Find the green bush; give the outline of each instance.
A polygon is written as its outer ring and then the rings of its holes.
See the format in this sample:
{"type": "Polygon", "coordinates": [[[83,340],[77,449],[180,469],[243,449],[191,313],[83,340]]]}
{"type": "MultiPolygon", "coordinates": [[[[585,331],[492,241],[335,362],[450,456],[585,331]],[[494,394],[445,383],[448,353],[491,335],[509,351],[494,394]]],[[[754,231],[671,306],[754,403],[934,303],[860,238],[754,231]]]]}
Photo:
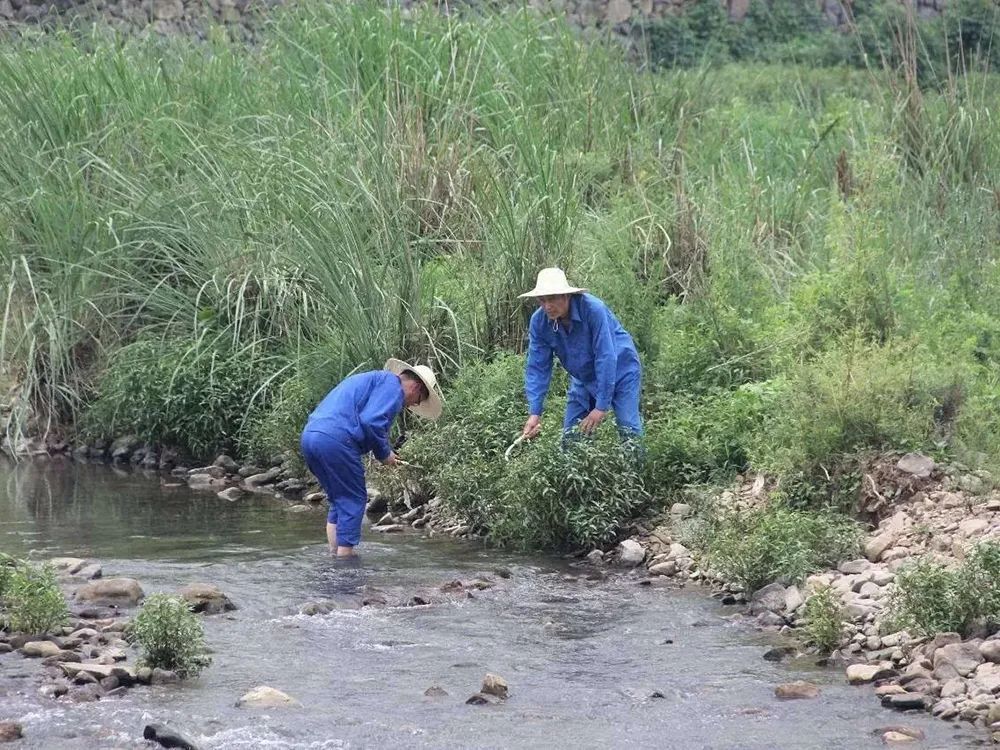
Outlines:
{"type": "Polygon", "coordinates": [[[498,543],[525,549],[574,549],[610,542],[647,501],[631,446],[624,446],[609,420],[593,440],[580,440],[565,452],[560,448],[565,374],[556,372],[543,418],[544,432],[536,441],[519,446],[508,463],[503,454],[519,434],[527,415],[523,392],[523,357],[504,355],[492,362],[466,367],[446,392],[447,414],[438,422],[417,431],[403,450],[413,462],[430,469],[426,479],[445,503],[446,510],[498,543]]]}
{"type": "Polygon", "coordinates": [[[63,624],[68,616],[66,601],[57,581],[55,573],[50,566],[37,567],[21,561],[12,568],[4,566],[8,571],[2,590],[7,627],[10,631],[37,634],[46,633],[63,624]]]}
{"type": "Polygon", "coordinates": [[[857,555],[861,534],[858,524],[845,516],[796,510],[777,504],[773,504],[761,509],[724,512],[711,519],[706,552],[711,566],[722,574],[725,579],[740,584],[750,593],[775,580],[790,583],[803,579],[806,575],[857,555]]]}
{"type": "Polygon", "coordinates": [[[839,646],[843,635],[843,626],[842,609],[838,593],[829,586],[824,586],[807,598],[805,605],[803,631],[806,642],[814,646],[823,652],[831,652],[839,646]]]}
{"type": "Polygon", "coordinates": [[[893,627],[910,628],[923,635],[932,635],[942,632],[958,632],[965,635],[977,624],[985,622],[995,625],[1000,622],[1000,542],[982,542],[974,548],[966,560],[958,568],[951,568],[927,558],[921,559],[899,571],[889,604],[889,620],[893,627]]]}
{"type": "Polygon", "coordinates": [[[146,666],[174,671],[182,678],[195,676],[212,663],[204,644],[204,632],[201,622],[184,600],[179,597],[163,594],[154,594],[147,599],[129,626],[127,634],[130,641],[139,645],[141,652],[141,661],[146,666]]]}
{"type": "Polygon", "coordinates": [[[850,340],[840,346],[833,347],[815,359],[793,369],[789,378],[775,381],[774,408],[768,411],[750,453],[755,468],[781,473],[801,471],[808,477],[827,473],[845,455],[865,450],[897,449],[934,450],[935,440],[949,414],[940,406],[955,393],[956,380],[962,377],[961,371],[939,364],[931,353],[918,345],[898,341],[882,346],[850,340]]]}
{"type": "Polygon", "coordinates": [[[123,347],[115,354],[98,384],[97,395],[85,416],[86,431],[106,436],[132,432],[149,441],[182,447],[195,456],[203,457],[216,450],[233,450],[248,410],[267,374],[263,361],[249,353],[237,353],[180,342],[164,342],[142,339],[123,347]]]}

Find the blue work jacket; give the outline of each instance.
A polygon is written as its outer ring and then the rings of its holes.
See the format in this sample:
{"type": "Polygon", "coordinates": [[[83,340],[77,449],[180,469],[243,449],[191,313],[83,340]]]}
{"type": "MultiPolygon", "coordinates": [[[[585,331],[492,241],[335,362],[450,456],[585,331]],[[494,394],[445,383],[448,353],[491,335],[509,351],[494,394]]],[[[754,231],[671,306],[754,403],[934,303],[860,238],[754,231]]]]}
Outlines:
{"type": "Polygon", "coordinates": [[[404,407],[404,394],[400,378],[391,372],[379,370],[349,376],[329,392],[309,416],[304,431],[313,431],[339,437],[345,433],[351,436],[362,454],[371,451],[379,461],[384,461],[390,454],[389,431],[393,421],[404,407]]]}
{"type": "Polygon", "coordinates": [[[641,368],[637,351],[631,337],[604,302],[590,294],[582,293],[571,296],[568,323],[562,320],[552,323],[540,307],[533,313],[529,326],[529,347],[525,378],[525,387],[530,413],[540,415],[550,385],[553,355],[557,357],[570,376],[585,388],[595,398],[595,407],[603,412],[610,409],[617,382],[626,374],[639,372],[641,368]]]}

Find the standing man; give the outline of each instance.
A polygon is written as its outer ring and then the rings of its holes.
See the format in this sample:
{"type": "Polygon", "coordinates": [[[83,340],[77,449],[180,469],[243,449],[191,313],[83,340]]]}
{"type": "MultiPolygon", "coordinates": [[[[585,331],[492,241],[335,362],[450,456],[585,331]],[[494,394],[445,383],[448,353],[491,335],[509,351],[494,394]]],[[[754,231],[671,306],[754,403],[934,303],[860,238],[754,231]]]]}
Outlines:
{"type": "Polygon", "coordinates": [[[591,434],[610,410],[614,411],[620,433],[625,437],[639,437],[643,432],[639,409],[641,366],[633,340],[604,302],[580,288],[570,286],[563,271],[558,268],[546,268],[539,271],[535,288],[519,297],[536,299],[539,307],[531,316],[529,328],[529,348],[525,376],[525,387],[530,415],[523,428],[523,437],[530,439],[539,433],[544,402],[551,380],[553,354],[571,376],[563,428],[565,433],[578,426],[584,434],[591,434]]]}
{"type": "Polygon", "coordinates": [[[384,465],[396,464],[397,458],[389,443],[389,431],[393,421],[405,406],[421,417],[435,421],[441,414],[442,407],[433,370],[423,365],[412,366],[397,359],[389,359],[383,369],[351,375],[331,390],[309,416],[301,438],[301,449],[309,470],[316,476],[327,496],[330,506],[326,528],[330,550],[340,557],[350,557],[359,543],[367,496],[362,456],[370,452],[384,465]]]}

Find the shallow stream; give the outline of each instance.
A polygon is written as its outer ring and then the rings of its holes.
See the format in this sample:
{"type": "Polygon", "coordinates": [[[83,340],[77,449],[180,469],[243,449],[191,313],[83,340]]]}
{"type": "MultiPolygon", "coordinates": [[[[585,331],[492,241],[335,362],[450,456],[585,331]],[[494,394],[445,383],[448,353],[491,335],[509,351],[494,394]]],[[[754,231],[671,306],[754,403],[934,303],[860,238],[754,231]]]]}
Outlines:
{"type": "Polygon", "coordinates": [[[91,557],[103,563],[104,575],[137,577],[147,593],[175,590],[189,581],[218,584],[240,609],[204,619],[214,663],[199,679],[177,686],[139,687],[96,703],[71,704],[38,696],[40,664],[11,653],[0,657],[0,716],[21,722],[26,736],[15,747],[59,750],[152,747],[141,739],[145,723],[163,722],[208,748],[734,748],[858,749],[883,747],[878,728],[901,724],[925,730],[921,748],[978,747],[982,734],[920,713],[903,715],[881,708],[870,687],[848,687],[840,670],[820,670],[806,663],[778,664],[761,659],[771,641],[732,619],[733,610],[720,606],[702,590],[639,586],[631,574],[589,581],[588,571],[558,560],[514,556],[472,544],[410,534],[379,536],[366,530],[360,566],[341,566],[327,556],[323,543],[323,509],[293,514],[284,501],[258,496],[231,503],[160,477],[65,461],[0,463],[0,551],[40,560],[58,556],[91,557]],[[352,600],[365,586],[398,597],[487,576],[496,587],[428,606],[350,609],[310,617],[296,613],[301,603],[319,599],[352,600]],[[261,712],[234,707],[240,695],[261,683],[282,690],[301,702],[301,707],[261,712]],[[465,705],[488,671],[504,676],[510,685],[510,699],[499,705],[465,705]],[[801,678],[821,688],[819,699],[782,702],[773,697],[775,685],[801,678]],[[436,684],[449,696],[425,698],[424,691],[436,684]]]}

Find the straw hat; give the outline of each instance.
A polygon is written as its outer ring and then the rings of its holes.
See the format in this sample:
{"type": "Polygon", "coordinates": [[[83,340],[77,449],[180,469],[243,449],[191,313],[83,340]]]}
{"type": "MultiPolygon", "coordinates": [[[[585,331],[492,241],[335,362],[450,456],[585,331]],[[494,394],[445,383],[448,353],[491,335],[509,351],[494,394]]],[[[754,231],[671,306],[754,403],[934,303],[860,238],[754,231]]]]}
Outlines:
{"type": "Polygon", "coordinates": [[[538,274],[535,288],[528,292],[518,295],[521,298],[561,295],[570,295],[584,292],[588,290],[569,285],[563,270],[556,267],[542,269],[538,274]]]}
{"type": "Polygon", "coordinates": [[[430,367],[423,365],[412,365],[391,357],[385,364],[384,369],[398,375],[405,373],[411,374],[420,380],[426,388],[428,393],[428,398],[418,404],[408,407],[411,412],[432,421],[438,419],[442,412],[442,401],[437,389],[436,377],[430,367]]]}

